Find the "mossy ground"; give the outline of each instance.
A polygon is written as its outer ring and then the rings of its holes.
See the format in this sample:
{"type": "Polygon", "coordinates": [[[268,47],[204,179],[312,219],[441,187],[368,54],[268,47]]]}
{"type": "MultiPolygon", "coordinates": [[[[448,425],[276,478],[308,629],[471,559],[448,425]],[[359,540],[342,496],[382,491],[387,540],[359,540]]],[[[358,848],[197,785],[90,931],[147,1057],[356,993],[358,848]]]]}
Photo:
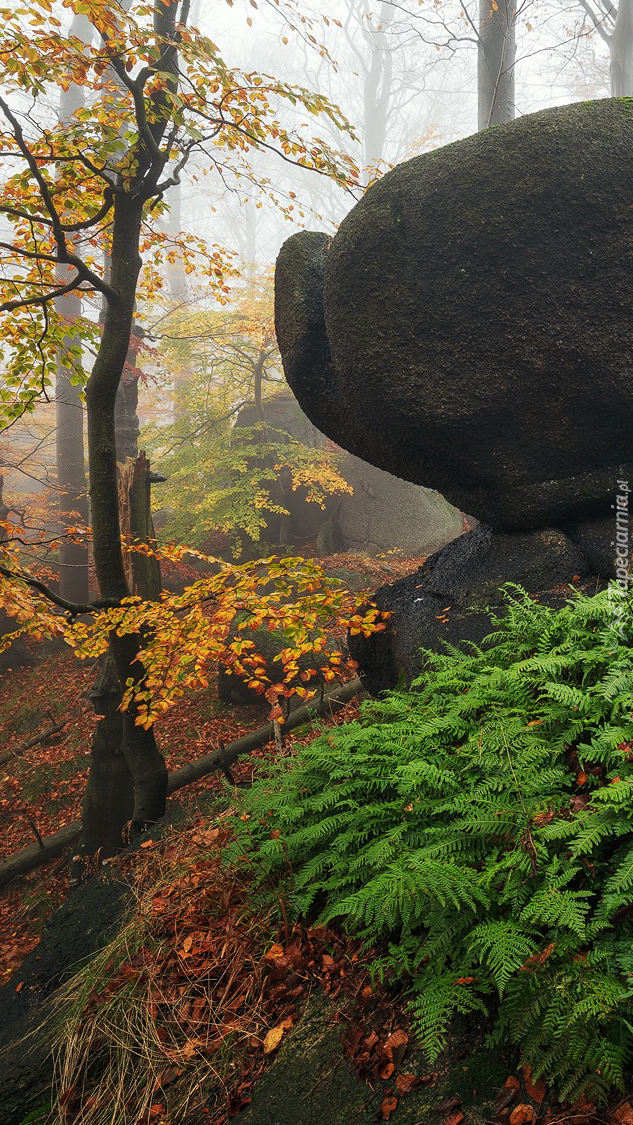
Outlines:
{"type": "MultiPolygon", "coordinates": [[[[356,1076],[341,1047],[341,1023],[332,1023],[337,1009],[333,1003],[317,993],[311,998],[302,1017],[280,1049],[274,1063],[255,1086],[251,1104],[240,1117],[240,1125],[360,1125],[376,1121],[383,1099],[395,1090],[393,1082],[372,1080],[371,1086],[356,1076]]],[[[469,1125],[481,1125],[494,1114],[495,1099],[508,1074],[511,1061],[500,1053],[482,1049],[479,1028],[457,1029],[451,1047],[434,1066],[438,1076],[433,1084],[423,1085],[398,1101],[398,1106],[389,1117],[390,1125],[433,1125],[442,1120],[438,1108],[447,1097],[456,1097],[467,1112],[469,1125]]],[[[418,1076],[428,1074],[429,1067],[420,1051],[409,1047],[400,1070],[418,1076]]]]}

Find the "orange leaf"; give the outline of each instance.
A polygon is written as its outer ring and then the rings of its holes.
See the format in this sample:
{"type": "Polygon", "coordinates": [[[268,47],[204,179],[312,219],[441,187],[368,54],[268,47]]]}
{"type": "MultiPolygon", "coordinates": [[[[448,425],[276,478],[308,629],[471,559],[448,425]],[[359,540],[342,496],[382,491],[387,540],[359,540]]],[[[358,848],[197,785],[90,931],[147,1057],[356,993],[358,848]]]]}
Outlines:
{"type": "Polygon", "coordinates": [[[393,1050],[399,1047],[408,1044],[408,1036],[406,1032],[401,1029],[396,1029],[389,1037],[384,1046],[393,1050]]]}
{"type": "Polygon", "coordinates": [[[404,1095],[410,1092],[420,1084],[420,1079],[416,1076],[412,1074],[399,1074],[396,1079],[396,1089],[400,1095],[404,1095]]]}
{"type": "Polygon", "coordinates": [[[621,1104],[611,1115],[613,1121],[617,1122],[617,1125],[633,1125],[633,1106],[628,1101],[621,1104]]]}
{"type": "Polygon", "coordinates": [[[510,1115],[510,1125],[527,1125],[535,1120],[536,1113],[534,1107],[526,1104],[518,1104],[510,1115]]]}
{"type": "MultiPolygon", "coordinates": [[[[539,1079],[534,1083],[530,1066],[523,1066],[522,1071],[524,1077],[526,1093],[539,1107],[544,1099],[546,1091],[546,1085],[543,1079],[539,1079]]],[[[633,1125],[633,1119],[630,1124],[633,1125]]]]}
{"type": "Polygon", "coordinates": [[[383,1120],[387,1121],[392,1113],[394,1112],[398,1104],[398,1099],[391,1096],[386,1096],[383,1100],[380,1111],[383,1120]]]}

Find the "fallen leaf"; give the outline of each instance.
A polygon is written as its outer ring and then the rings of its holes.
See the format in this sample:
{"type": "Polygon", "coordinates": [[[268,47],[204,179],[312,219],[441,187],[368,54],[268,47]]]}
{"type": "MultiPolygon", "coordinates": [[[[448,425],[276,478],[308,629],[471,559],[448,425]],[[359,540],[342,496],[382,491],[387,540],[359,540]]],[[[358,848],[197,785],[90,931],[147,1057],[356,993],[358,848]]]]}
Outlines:
{"type": "Polygon", "coordinates": [[[461,1099],[456,1096],[449,1096],[440,1103],[437,1108],[438,1113],[443,1116],[447,1116],[461,1104],[461,1099]]]}
{"type": "Polygon", "coordinates": [[[395,1068],[393,1062],[389,1062],[379,1070],[379,1075],[381,1079],[386,1080],[390,1078],[394,1072],[395,1068]]]}
{"type": "Polygon", "coordinates": [[[385,1044],[385,1048],[390,1048],[392,1051],[398,1047],[408,1045],[408,1037],[407,1033],[400,1029],[396,1029],[388,1038],[385,1044]]]}
{"type": "Polygon", "coordinates": [[[612,1121],[617,1122],[617,1125],[633,1125],[633,1107],[629,1101],[623,1103],[615,1109],[611,1115],[612,1121]]]}
{"type": "Polygon", "coordinates": [[[238,1096],[232,1095],[228,1113],[229,1117],[234,1117],[238,1115],[243,1108],[250,1104],[252,1100],[250,1097],[243,1096],[237,1095],[238,1096]]]}
{"type": "Polygon", "coordinates": [[[380,1113],[383,1120],[388,1120],[390,1116],[395,1110],[398,1104],[398,1099],[392,1096],[388,1096],[383,1099],[380,1110],[380,1113]]]}
{"type": "MultiPolygon", "coordinates": [[[[546,1092],[546,1085],[544,1079],[539,1079],[535,1082],[533,1081],[531,1067],[528,1065],[522,1068],[526,1092],[531,1099],[540,1107],[546,1092]]],[[[630,1124],[633,1125],[633,1120],[630,1124]]]]}
{"type": "Polygon", "coordinates": [[[263,1042],[264,1054],[270,1054],[279,1046],[285,1030],[284,1024],[282,1023],[275,1028],[270,1030],[266,1035],[263,1042]]]}
{"type": "Polygon", "coordinates": [[[420,1078],[412,1074],[400,1074],[396,1079],[396,1089],[400,1095],[406,1095],[416,1088],[416,1087],[424,1082],[424,1078],[420,1078]]]}
{"type": "Polygon", "coordinates": [[[533,1106],[522,1103],[514,1108],[510,1116],[510,1125],[525,1125],[534,1121],[536,1113],[533,1106]]]}
{"type": "Polygon", "coordinates": [[[445,1125],[460,1125],[464,1118],[463,1112],[459,1111],[454,1111],[445,1118],[445,1125]]]}
{"type": "Polygon", "coordinates": [[[497,1095],[495,1106],[496,1113],[500,1114],[509,1107],[518,1095],[518,1090],[514,1088],[502,1088],[497,1095]]]}

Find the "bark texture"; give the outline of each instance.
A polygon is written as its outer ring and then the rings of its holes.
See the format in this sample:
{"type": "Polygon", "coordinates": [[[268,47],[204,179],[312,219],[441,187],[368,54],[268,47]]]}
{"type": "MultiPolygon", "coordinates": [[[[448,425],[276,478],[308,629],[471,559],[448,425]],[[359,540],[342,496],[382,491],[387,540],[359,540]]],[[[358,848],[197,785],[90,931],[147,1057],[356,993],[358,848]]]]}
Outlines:
{"type": "Polygon", "coordinates": [[[478,75],[478,129],[483,129],[512,121],[515,117],[515,73],[516,37],[515,31],[516,5],[514,0],[494,0],[480,0],[479,6],[478,75]]]}
{"type": "MultiPolygon", "coordinates": [[[[109,299],[104,320],[101,344],[86,391],[88,413],[90,488],[92,508],[95,567],[101,596],[120,600],[130,594],[121,548],[115,432],[115,402],[128,351],[132,329],[135,294],[140,262],[139,248],[142,201],[123,193],[115,200],[110,283],[116,298],[109,299]]],[[[96,746],[94,794],[99,774],[105,779],[96,804],[101,800],[109,805],[103,815],[111,822],[113,834],[125,817],[133,834],[164,815],[167,789],[167,771],[151,728],[148,732],[135,724],[137,711],[133,705],[121,715],[121,749],[130,775],[133,793],[132,813],[128,815],[128,796],[109,783],[110,775],[120,773],[113,744],[110,753],[112,761],[106,771],[99,763],[108,751],[107,744],[96,746]]],[[[130,677],[138,683],[143,679],[143,668],[137,659],[142,639],[136,635],[119,636],[113,633],[110,639],[110,655],[120,684],[125,684],[130,677]]]]}

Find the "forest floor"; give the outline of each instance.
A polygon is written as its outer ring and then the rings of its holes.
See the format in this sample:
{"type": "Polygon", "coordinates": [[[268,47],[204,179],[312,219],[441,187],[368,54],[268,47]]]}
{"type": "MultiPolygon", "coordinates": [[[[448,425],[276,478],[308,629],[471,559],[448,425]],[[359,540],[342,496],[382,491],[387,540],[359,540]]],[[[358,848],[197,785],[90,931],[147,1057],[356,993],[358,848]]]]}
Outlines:
{"type": "MultiPolygon", "coordinates": [[[[81,818],[82,800],[88,773],[92,732],[95,720],[88,695],[96,674],[91,662],[80,662],[68,648],[39,656],[35,665],[6,673],[0,681],[0,756],[15,754],[27,742],[63,722],[63,728],[44,741],[0,765],[0,861],[34,842],[38,833],[42,838],[81,818]]],[[[170,772],[266,724],[268,705],[227,705],[218,700],[216,676],[211,676],[208,689],[190,693],[161,720],[157,738],[170,772]]],[[[67,859],[63,857],[32,873],[0,893],[0,986],[11,976],[34,945],[48,916],[64,899],[68,891],[67,859]]],[[[317,560],[326,572],[348,572],[355,587],[372,591],[418,568],[424,559],[392,557],[386,562],[361,555],[340,554],[317,560]]],[[[218,773],[175,793],[169,800],[170,808],[189,801],[193,793],[220,791],[223,783],[218,773]]],[[[233,772],[238,782],[248,782],[260,763],[274,754],[274,744],[269,744],[235,765],[233,772]]],[[[336,722],[350,721],[358,712],[357,700],[338,710],[336,722]]],[[[303,728],[288,736],[292,746],[315,737],[303,728]]]]}
{"type": "MultiPolygon", "coordinates": [[[[341,1125],[383,1120],[395,1125],[424,1122],[473,1125],[494,1121],[501,1125],[608,1125],[633,1125],[633,1099],[618,1098],[598,1113],[587,1101],[561,1107],[526,1068],[518,1069],[511,1055],[482,1050],[486,1028],[454,1030],[449,1049],[430,1072],[413,1043],[404,995],[370,980],[373,954],[332,928],[281,927],[259,912],[249,893],[248,880],[225,879],[220,858],[227,831],[220,809],[225,781],[216,773],[174,794],[169,801],[170,827],[112,868],[115,892],[120,878],[139,901],[149,892],[155,940],[161,942],[161,978],[169,1013],[178,999],[173,1043],[146,1064],[154,1095],[142,1119],[150,1125],[180,1125],[191,1118],[171,1113],[170,1104],[185,1091],[193,1106],[204,1088],[204,1109],[190,1120],[222,1125],[239,1113],[245,1125],[319,1125],[326,1119],[341,1125]],[[214,1004],[212,1026],[201,995],[188,993],[204,979],[225,981],[229,964],[228,984],[214,1004]],[[222,1073],[211,1097],[201,1078],[222,1073]],[[194,1094],[184,1088],[192,1081],[199,1083],[194,1094]]],[[[32,667],[8,673],[0,685],[0,755],[5,755],[63,721],[63,729],[3,764],[0,776],[0,859],[80,818],[94,720],[88,695],[95,671],[66,650],[49,653],[32,667]]],[[[67,856],[60,858],[0,892],[0,981],[18,1007],[28,992],[37,997],[39,963],[68,952],[68,925],[80,931],[86,912],[98,912],[99,880],[68,896],[67,856]],[[46,922],[48,947],[35,948],[46,922]]],[[[218,700],[215,677],[206,690],[189,694],[160,724],[159,740],[170,772],[265,724],[267,705],[225,705],[218,700]]],[[[388,562],[347,554],[319,560],[327,571],[348,571],[351,585],[370,591],[418,568],[423,559],[390,558],[388,562]]],[[[232,771],[238,784],[248,783],[276,754],[273,742],[238,761],[232,771]]],[[[113,973],[101,997],[108,1003],[122,984],[133,989],[143,973],[133,956],[113,973]]],[[[303,727],[285,737],[286,752],[314,738],[316,731],[303,727]]],[[[349,722],[359,715],[357,699],[340,708],[330,722],[349,722]]],[[[116,1090],[103,1092],[101,1079],[92,1082],[88,1073],[85,1087],[92,1098],[120,1096],[116,1090]]],[[[161,1003],[148,1007],[160,1036],[166,1033],[161,1003]]],[[[67,1107],[69,1123],[81,1109],[71,1086],[67,1107]]],[[[105,889],[104,918],[112,907],[105,889]]]]}

